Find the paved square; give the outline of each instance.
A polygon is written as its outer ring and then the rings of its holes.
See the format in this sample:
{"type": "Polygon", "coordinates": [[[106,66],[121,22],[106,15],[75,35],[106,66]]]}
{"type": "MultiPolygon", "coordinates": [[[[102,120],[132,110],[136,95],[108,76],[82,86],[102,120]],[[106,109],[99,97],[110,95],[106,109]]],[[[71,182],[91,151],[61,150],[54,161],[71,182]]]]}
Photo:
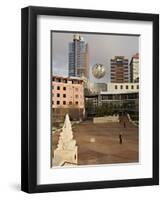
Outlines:
{"type": "MultiPolygon", "coordinates": [[[[138,141],[138,128],[129,122],[125,118],[119,123],[111,123],[95,124],[91,121],[85,121],[78,124],[73,125],[73,129],[74,139],[76,139],[77,144],[78,148],[78,165],[93,165],[98,164],[121,163],[129,163],[138,162],[139,157],[138,156],[138,148],[139,150],[138,141]],[[122,135],[122,144],[120,144],[119,137],[120,132],[122,135]],[[124,128],[124,121],[126,126],[124,128]]],[[[58,141],[59,136],[59,132],[53,135],[52,140],[52,149],[54,150],[58,141]]]]}

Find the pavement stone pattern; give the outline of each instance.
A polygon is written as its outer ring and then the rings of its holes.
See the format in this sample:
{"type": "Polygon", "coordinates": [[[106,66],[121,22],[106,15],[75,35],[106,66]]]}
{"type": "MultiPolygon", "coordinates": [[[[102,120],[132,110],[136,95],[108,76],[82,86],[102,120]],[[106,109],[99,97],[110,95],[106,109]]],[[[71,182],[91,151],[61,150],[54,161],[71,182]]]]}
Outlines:
{"type": "MultiPolygon", "coordinates": [[[[73,125],[73,131],[74,139],[76,140],[78,148],[78,165],[93,165],[104,164],[127,163],[134,163],[139,161],[139,145],[138,128],[128,121],[126,117],[123,117],[120,121],[120,123],[115,122],[111,123],[107,123],[95,124],[91,121],[84,121],[79,124],[73,125]],[[120,132],[122,135],[122,144],[119,143],[119,136],[120,132]],[[125,122],[125,127],[123,126],[125,122]]],[[[53,151],[56,147],[58,140],[59,136],[59,132],[52,135],[52,157],[53,155],[53,151]]]]}

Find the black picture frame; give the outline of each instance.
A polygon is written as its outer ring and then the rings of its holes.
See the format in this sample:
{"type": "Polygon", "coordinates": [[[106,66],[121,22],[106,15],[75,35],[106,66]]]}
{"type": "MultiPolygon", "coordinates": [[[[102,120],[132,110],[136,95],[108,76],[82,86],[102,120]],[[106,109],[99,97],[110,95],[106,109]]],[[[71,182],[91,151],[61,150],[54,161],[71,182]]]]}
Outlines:
{"type": "Polygon", "coordinates": [[[132,13],[124,12],[103,11],[95,10],[69,9],[63,8],[40,7],[30,6],[22,9],[21,14],[21,78],[22,76],[21,85],[21,147],[21,190],[29,193],[46,192],[63,191],[72,190],[95,189],[106,188],[125,187],[136,186],[159,185],[159,14],[132,13]],[[106,181],[86,182],[56,184],[38,185],[37,182],[37,15],[48,15],[79,17],[110,19],[136,20],[141,21],[149,21],[153,23],[153,178],[145,178],[135,179],[106,181]]]}

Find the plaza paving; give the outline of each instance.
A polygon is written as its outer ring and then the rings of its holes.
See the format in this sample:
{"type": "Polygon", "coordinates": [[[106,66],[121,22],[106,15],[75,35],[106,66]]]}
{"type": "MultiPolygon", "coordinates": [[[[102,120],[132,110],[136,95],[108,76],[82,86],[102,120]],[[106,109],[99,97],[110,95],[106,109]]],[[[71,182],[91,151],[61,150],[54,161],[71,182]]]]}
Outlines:
{"type": "MultiPolygon", "coordinates": [[[[73,127],[74,139],[76,139],[77,144],[78,148],[78,165],[93,165],[98,164],[121,163],[127,163],[138,162],[138,128],[129,122],[125,116],[121,121],[121,123],[111,123],[95,124],[91,121],[85,121],[79,124],[75,124],[73,127]],[[123,141],[121,145],[119,142],[119,134],[122,133],[123,141]],[[124,122],[125,121],[126,126],[124,129],[124,122]]],[[[57,133],[52,137],[53,145],[53,149],[55,149],[59,137],[59,133],[57,133]]]]}

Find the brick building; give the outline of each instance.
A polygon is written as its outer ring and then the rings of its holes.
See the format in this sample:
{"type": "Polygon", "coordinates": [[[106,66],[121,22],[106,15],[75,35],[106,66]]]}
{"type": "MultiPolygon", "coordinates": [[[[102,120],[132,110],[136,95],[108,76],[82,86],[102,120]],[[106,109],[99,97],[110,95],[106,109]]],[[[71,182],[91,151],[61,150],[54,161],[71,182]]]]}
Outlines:
{"type": "Polygon", "coordinates": [[[56,122],[63,122],[64,118],[67,112],[69,115],[71,120],[82,120],[84,116],[85,112],[84,92],[83,80],[77,77],[65,77],[53,76],[52,81],[52,120],[53,124],[56,122]]]}
{"type": "Polygon", "coordinates": [[[127,59],[123,56],[115,56],[114,58],[110,60],[111,68],[111,82],[114,83],[125,83],[130,81],[130,77],[128,63],[128,59],[127,59]]]}

